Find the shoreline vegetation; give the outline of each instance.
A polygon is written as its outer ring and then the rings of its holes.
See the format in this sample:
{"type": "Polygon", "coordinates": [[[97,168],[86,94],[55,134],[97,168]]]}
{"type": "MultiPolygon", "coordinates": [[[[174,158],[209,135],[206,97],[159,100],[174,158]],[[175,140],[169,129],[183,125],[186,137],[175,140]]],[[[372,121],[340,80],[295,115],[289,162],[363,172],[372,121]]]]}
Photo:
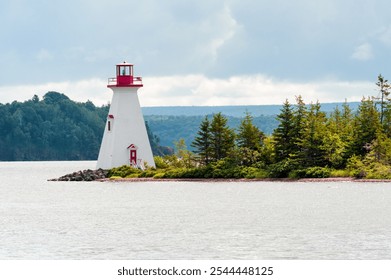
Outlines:
{"type": "Polygon", "coordinates": [[[126,165],[108,170],[106,178],[131,181],[164,179],[185,180],[214,180],[218,179],[233,180],[334,180],[354,180],[391,179],[391,107],[390,84],[379,74],[377,84],[379,96],[363,97],[356,111],[352,110],[346,101],[341,108],[337,107],[329,114],[322,111],[320,102],[306,104],[300,95],[296,97],[296,104],[292,105],[286,99],[277,117],[278,125],[271,135],[267,135],[256,126],[250,113],[246,112],[236,130],[229,127],[227,117],[220,113],[204,117],[189,150],[183,138],[175,142],[174,154],[154,157],[156,168],[146,167],[145,171],[126,165]]]}
{"type": "Polygon", "coordinates": [[[86,169],[88,170],[79,171],[68,174],[55,179],[50,179],[47,181],[89,181],[112,182],[165,182],[169,181],[174,182],[244,182],[360,182],[364,183],[371,182],[391,182],[391,179],[366,179],[351,177],[338,177],[316,178],[166,178],[144,177],[123,177],[115,176],[109,177],[109,170],[97,169],[99,170],[94,170],[86,169]]]}

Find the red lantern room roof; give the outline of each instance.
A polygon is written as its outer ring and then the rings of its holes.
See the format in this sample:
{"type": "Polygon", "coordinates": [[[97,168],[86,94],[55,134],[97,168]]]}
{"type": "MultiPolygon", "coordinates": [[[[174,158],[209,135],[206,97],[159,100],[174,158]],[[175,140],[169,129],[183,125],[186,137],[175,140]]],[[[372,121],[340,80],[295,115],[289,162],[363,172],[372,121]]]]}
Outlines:
{"type": "Polygon", "coordinates": [[[108,81],[108,87],[141,87],[143,86],[141,77],[135,77],[133,71],[133,64],[127,63],[128,62],[124,62],[116,65],[116,78],[109,78],[108,81]]]}

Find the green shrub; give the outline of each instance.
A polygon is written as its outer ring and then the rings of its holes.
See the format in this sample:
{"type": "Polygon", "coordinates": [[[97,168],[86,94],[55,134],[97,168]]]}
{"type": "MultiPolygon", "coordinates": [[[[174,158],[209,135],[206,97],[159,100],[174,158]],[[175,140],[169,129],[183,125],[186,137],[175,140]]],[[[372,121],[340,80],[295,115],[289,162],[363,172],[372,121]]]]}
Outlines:
{"type": "Polygon", "coordinates": [[[133,173],[128,175],[124,178],[139,178],[141,174],[142,173],[133,173]]]}
{"type": "Polygon", "coordinates": [[[289,178],[329,178],[331,173],[329,168],[323,167],[311,167],[303,169],[295,170],[294,170],[289,173],[289,178]]]}
{"type": "Polygon", "coordinates": [[[333,169],[331,170],[330,171],[330,177],[350,177],[352,176],[350,171],[346,169],[339,169],[337,170],[333,169]]]}
{"type": "Polygon", "coordinates": [[[160,172],[156,173],[153,177],[154,179],[158,179],[165,178],[165,173],[163,172],[160,172]]]}
{"type": "Polygon", "coordinates": [[[139,174],[139,177],[146,178],[154,177],[154,176],[158,171],[155,169],[148,169],[144,171],[139,174]]]}
{"type": "Polygon", "coordinates": [[[108,177],[112,177],[114,176],[118,177],[125,178],[131,175],[132,174],[140,174],[141,172],[141,170],[132,167],[127,165],[124,165],[122,166],[110,169],[108,173],[108,177]]]}
{"type": "Polygon", "coordinates": [[[291,159],[286,159],[276,163],[272,164],[267,167],[268,173],[269,171],[269,176],[273,178],[283,178],[288,177],[288,176],[293,170],[297,170],[297,162],[291,159]]]}
{"type": "Polygon", "coordinates": [[[169,167],[169,164],[164,160],[165,159],[159,156],[155,156],[154,159],[154,163],[155,161],[156,168],[160,169],[164,169],[169,167]]]}
{"type": "Polygon", "coordinates": [[[366,169],[366,174],[365,178],[368,179],[391,179],[391,166],[382,164],[382,163],[377,162],[372,164],[371,164],[367,170],[366,169]]]}

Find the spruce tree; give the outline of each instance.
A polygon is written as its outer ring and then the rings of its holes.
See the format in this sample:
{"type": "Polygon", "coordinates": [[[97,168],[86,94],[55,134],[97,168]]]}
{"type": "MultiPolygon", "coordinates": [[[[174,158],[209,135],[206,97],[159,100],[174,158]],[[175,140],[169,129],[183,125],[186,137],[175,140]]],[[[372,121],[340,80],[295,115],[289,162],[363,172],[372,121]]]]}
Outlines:
{"type": "Polygon", "coordinates": [[[388,108],[387,103],[388,97],[390,93],[390,84],[389,84],[387,79],[383,79],[385,78],[380,74],[378,76],[378,81],[376,84],[379,88],[380,97],[374,98],[379,101],[375,102],[380,105],[380,113],[379,111],[380,117],[380,122],[382,126],[383,124],[384,116],[388,108]]]}
{"type": "Polygon", "coordinates": [[[288,158],[293,151],[294,147],[294,140],[292,134],[294,128],[292,106],[287,99],[282,106],[280,114],[276,117],[279,122],[278,127],[274,130],[273,134],[275,153],[275,161],[278,162],[288,158]]]}
{"type": "Polygon", "coordinates": [[[351,110],[346,101],[345,101],[341,111],[337,105],[334,111],[329,115],[331,116],[327,119],[327,123],[324,142],[325,154],[326,152],[325,158],[329,163],[331,167],[340,169],[344,167],[348,158],[347,150],[348,144],[351,140],[352,129],[351,125],[352,121],[352,115],[351,110]]]}
{"type": "Polygon", "coordinates": [[[259,151],[261,148],[262,144],[262,140],[265,136],[263,132],[257,127],[253,124],[253,118],[250,113],[246,112],[245,116],[242,120],[239,127],[238,126],[237,140],[237,144],[239,148],[246,148],[255,151],[259,151]]]}
{"type": "Polygon", "coordinates": [[[263,132],[257,127],[253,123],[253,119],[250,113],[246,112],[245,116],[242,120],[238,128],[237,138],[236,140],[238,148],[239,156],[241,164],[248,166],[258,161],[261,155],[260,154],[263,144],[263,140],[265,136],[263,132]]]}
{"type": "Polygon", "coordinates": [[[303,147],[304,146],[300,143],[303,139],[306,132],[307,122],[307,108],[301,96],[302,95],[300,95],[296,97],[296,103],[295,107],[293,111],[293,128],[291,134],[292,139],[293,143],[293,148],[291,152],[293,158],[296,158],[301,151],[303,147]]]}
{"type": "Polygon", "coordinates": [[[326,149],[325,144],[327,132],[326,125],[326,117],[325,113],[320,110],[321,107],[318,101],[316,104],[311,104],[309,111],[307,115],[306,126],[304,130],[303,136],[301,140],[299,139],[298,145],[299,147],[298,151],[296,155],[299,164],[304,167],[323,166],[327,165],[326,156],[326,149]]]}
{"type": "Polygon", "coordinates": [[[359,106],[358,111],[354,119],[353,130],[353,139],[350,145],[350,154],[363,156],[370,151],[372,143],[377,137],[377,136],[381,131],[381,126],[380,121],[379,114],[375,107],[373,99],[369,98],[363,98],[359,106]]]}
{"type": "Polygon", "coordinates": [[[235,146],[235,132],[227,126],[228,119],[220,113],[216,113],[213,117],[210,130],[211,134],[211,147],[212,157],[214,161],[216,161],[228,157],[233,150],[235,146]]]}
{"type": "Polygon", "coordinates": [[[197,134],[197,135],[191,145],[194,149],[195,148],[194,152],[198,154],[199,162],[202,164],[206,165],[210,163],[212,158],[211,135],[210,127],[211,125],[207,115],[204,119],[201,123],[197,134]]]}

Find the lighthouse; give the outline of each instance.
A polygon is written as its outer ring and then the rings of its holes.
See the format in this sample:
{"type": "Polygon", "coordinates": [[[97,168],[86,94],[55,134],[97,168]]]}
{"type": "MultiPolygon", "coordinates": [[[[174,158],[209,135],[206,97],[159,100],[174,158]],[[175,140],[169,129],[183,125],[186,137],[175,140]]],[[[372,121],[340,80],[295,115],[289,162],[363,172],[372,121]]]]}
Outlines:
{"type": "Polygon", "coordinates": [[[125,165],[130,165],[141,169],[145,168],[144,162],[151,167],[155,167],[155,165],[149,140],[137,93],[138,89],[143,86],[141,77],[135,77],[133,71],[133,65],[126,62],[116,65],[116,78],[109,78],[107,87],[113,91],[112,99],[107,119],[104,133],[99,153],[97,164],[97,168],[108,169],[125,165]]]}

